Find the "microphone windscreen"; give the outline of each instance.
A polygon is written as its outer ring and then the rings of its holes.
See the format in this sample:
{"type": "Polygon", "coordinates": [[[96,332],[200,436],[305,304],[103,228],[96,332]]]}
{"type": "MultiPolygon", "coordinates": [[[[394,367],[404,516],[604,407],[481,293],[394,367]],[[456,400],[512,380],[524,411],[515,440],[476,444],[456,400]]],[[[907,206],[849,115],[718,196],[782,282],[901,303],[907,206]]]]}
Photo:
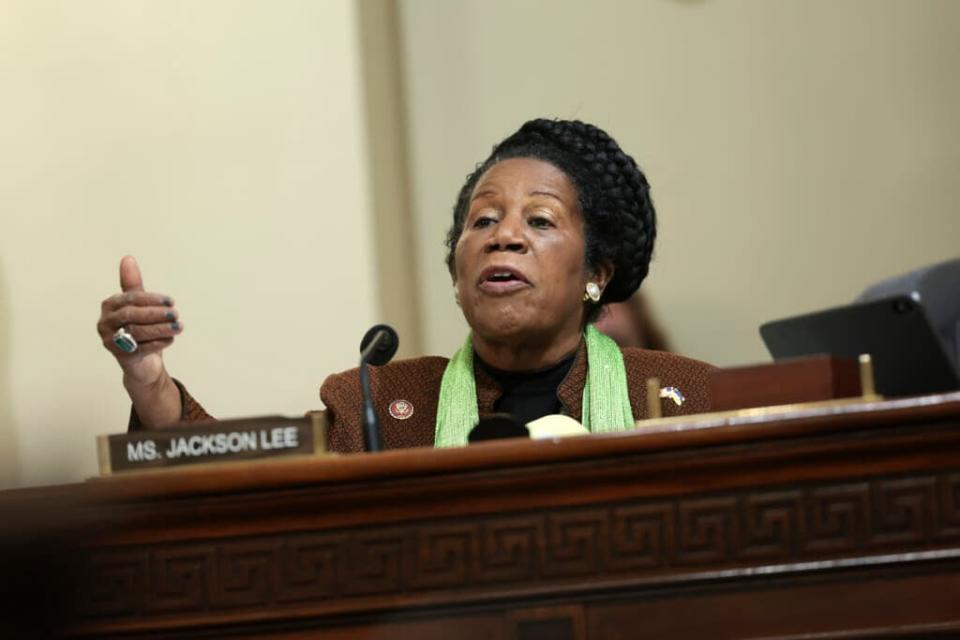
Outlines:
{"type": "Polygon", "coordinates": [[[500,413],[482,418],[469,434],[468,439],[469,443],[508,438],[529,437],[529,429],[510,414],[500,413]]]}
{"type": "Polygon", "coordinates": [[[371,345],[374,349],[365,357],[369,365],[380,366],[390,361],[397,351],[399,341],[397,333],[393,328],[385,324],[377,324],[367,331],[360,344],[360,351],[363,355],[371,345]]]}

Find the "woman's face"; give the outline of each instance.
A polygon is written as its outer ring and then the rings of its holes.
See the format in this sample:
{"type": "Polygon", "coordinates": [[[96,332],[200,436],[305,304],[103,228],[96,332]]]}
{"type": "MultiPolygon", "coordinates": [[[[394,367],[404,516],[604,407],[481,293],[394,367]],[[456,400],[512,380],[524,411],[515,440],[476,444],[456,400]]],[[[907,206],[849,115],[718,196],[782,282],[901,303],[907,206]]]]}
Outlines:
{"type": "Polygon", "coordinates": [[[473,192],[463,230],[455,249],[455,285],[464,316],[476,335],[485,340],[498,343],[523,341],[524,346],[548,345],[563,341],[578,340],[584,316],[583,294],[589,275],[585,259],[584,224],[575,187],[567,175],[548,162],[529,158],[515,158],[499,162],[482,175],[473,192]]]}

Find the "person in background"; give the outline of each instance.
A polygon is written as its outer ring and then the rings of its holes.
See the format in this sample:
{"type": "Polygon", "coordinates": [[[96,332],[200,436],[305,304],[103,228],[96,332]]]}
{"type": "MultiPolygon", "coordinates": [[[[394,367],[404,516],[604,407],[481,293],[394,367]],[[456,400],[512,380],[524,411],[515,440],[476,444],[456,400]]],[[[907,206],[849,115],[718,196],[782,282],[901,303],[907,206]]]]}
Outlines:
{"type": "Polygon", "coordinates": [[[669,338],[653,312],[648,297],[641,290],[624,302],[607,304],[601,311],[595,325],[599,331],[612,338],[622,347],[631,347],[669,352],[673,351],[669,338]]]}

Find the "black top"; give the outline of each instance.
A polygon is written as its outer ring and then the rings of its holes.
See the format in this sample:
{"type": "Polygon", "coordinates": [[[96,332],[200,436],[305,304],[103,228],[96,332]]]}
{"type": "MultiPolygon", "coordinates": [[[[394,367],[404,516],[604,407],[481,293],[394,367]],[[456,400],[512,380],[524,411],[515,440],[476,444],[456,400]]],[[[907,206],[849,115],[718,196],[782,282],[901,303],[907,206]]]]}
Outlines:
{"type": "Polygon", "coordinates": [[[544,416],[561,413],[562,406],[557,394],[558,387],[571,369],[577,352],[574,352],[557,363],[546,368],[538,370],[521,372],[504,371],[491,367],[474,354],[477,366],[493,378],[504,392],[494,404],[494,410],[499,413],[508,413],[524,424],[544,416]]]}

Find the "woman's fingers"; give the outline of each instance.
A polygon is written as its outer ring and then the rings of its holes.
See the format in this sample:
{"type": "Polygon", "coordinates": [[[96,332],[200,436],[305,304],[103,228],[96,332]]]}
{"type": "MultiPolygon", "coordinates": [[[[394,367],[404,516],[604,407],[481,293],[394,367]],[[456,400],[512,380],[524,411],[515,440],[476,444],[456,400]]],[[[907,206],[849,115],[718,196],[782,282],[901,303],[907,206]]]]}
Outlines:
{"type": "Polygon", "coordinates": [[[137,350],[133,353],[126,352],[114,343],[113,337],[116,330],[100,331],[103,344],[106,348],[117,356],[130,356],[134,355],[141,356],[160,351],[170,345],[176,336],[182,332],[183,326],[181,322],[177,321],[170,323],[163,323],[144,325],[128,325],[124,327],[127,332],[138,344],[137,350]]]}
{"type": "Polygon", "coordinates": [[[151,306],[172,308],[175,305],[173,299],[169,296],[157,293],[138,291],[127,291],[127,292],[116,294],[102,301],[101,309],[104,313],[117,310],[125,306],[151,306]]]}
{"type": "Polygon", "coordinates": [[[174,341],[173,337],[150,340],[138,340],[138,347],[136,351],[132,353],[122,350],[114,343],[112,335],[101,338],[105,348],[123,361],[133,358],[138,360],[142,360],[144,356],[159,352],[171,345],[174,341]]]}
{"type": "Polygon", "coordinates": [[[106,348],[117,356],[130,355],[118,347],[113,340],[115,334],[120,328],[124,328],[140,346],[136,353],[142,355],[161,350],[172,343],[173,337],[182,332],[183,325],[175,308],[164,306],[137,306],[137,302],[155,302],[155,298],[146,297],[157,294],[136,294],[129,304],[110,311],[106,308],[112,305],[112,298],[105,301],[103,310],[97,324],[97,330],[106,348]],[[146,349],[146,345],[156,343],[155,348],[146,349]]]}
{"type": "Polygon", "coordinates": [[[140,345],[153,341],[171,339],[183,331],[183,324],[179,321],[152,324],[138,325],[127,325],[125,328],[140,345]]]}
{"type": "MultiPolygon", "coordinates": [[[[124,329],[138,344],[138,348],[135,353],[140,356],[161,350],[173,342],[174,337],[180,334],[183,330],[183,324],[179,321],[142,325],[125,325],[124,329]],[[147,349],[147,345],[154,345],[158,348],[147,349]]],[[[102,324],[98,324],[98,329],[103,343],[106,348],[117,356],[133,355],[121,349],[114,343],[114,335],[118,329],[112,329],[102,324]]]]}
{"type": "MultiPolygon", "coordinates": [[[[113,311],[103,311],[97,323],[97,331],[108,350],[118,356],[126,355],[125,351],[116,346],[113,341],[114,335],[120,328],[124,328],[138,343],[146,343],[171,339],[182,331],[183,327],[176,309],[163,306],[145,306],[127,305],[113,311]]],[[[143,349],[138,349],[141,356],[145,353],[143,349]]]]}
{"type": "Polygon", "coordinates": [[[133,306],[125,306],[117,310],[105,313],[100,317],[104,330],[112,332],[123,326],[134,325],[145,325],[167,323],[178,321],[178,312],[171,308],[153,306],[149,307],[133,306]]]}

